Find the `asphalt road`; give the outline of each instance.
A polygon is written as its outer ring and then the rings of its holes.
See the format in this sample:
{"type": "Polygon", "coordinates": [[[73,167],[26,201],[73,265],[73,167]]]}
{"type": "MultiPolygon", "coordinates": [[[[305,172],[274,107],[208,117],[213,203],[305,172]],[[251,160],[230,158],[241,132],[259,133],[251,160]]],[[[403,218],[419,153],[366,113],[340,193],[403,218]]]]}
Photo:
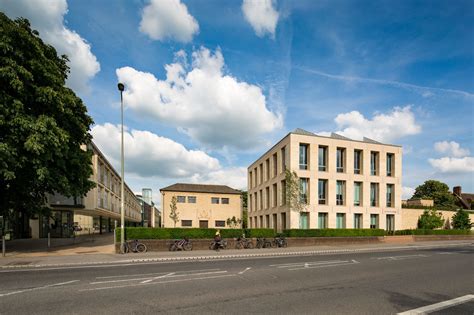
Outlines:
{"type": "Polygon", "coordinates": [[[474,314],[474,300],[466,296],[474,293],[474,246],[455,247],[418,250],[302,256],[163,263],[153,263],[65,267],[0,271],[0,314],[130,314],[161,313],[201,314],[394,314],[461,297],[462,303],[441,309],[433,309],[434,314],[474,314]]]}

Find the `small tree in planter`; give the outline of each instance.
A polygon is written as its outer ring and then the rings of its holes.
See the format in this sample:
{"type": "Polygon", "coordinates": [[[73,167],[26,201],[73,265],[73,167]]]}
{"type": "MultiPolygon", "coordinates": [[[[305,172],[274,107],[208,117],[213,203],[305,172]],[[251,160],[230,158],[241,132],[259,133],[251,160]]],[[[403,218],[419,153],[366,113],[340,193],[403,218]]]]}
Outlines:
{"type": "Polygon", "coordinates": [[[176,223],[179,222],[179,213],[177,207],[177,199],[174,195],[171,200],[170,207],[170,212],[169,217],[174,223],[174,227],[176,227],[176,223]]]}

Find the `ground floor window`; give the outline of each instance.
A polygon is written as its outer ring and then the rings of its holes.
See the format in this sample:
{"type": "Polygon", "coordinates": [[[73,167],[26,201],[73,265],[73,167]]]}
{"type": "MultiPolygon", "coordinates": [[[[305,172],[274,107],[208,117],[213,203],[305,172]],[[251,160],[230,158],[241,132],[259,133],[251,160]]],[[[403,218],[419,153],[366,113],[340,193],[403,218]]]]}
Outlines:
{"type": "Polygon", "coordinates": [[[363,227],[363,221],[362,221],[363,219],[362,214],[354,214],[354,228],[357,229],[362,229],[363,227]]]}
{"type": "Polygon", "coordinates": [[[281,213],[281,226],[283,230],[286,229],[286,213],[281,213]]]}
{"type": "Polygon", "coordinates": [[[370,219],[371,217],[370,222],[370,228],[373,229],[378,229],[379,227],[379,215],[377,214],[371,214],[370,219]]]}
{"type": "Polygon", "coordinates": [[[208,228],[208,220],[200,220],[199,223],[199,227],[202,228],[208,228]]]}
{"type": "Polygon", "coordinates": [[[225,227],[225,221],[221,220],[216,220],[215,223],[215,227],[225,227]]]}
{"type": "Polygon", "coordinates": [[[191,227],[192,225],[192,220],[181,220],[181,226],[184,227],[191,227]]]}
{"type": "Polygon", "coordinates": [[[307,212],[300,212],[300,221],[299,228],[302,229],[308,229],[309,227],[309,213],[307,212]]]}
{"type": "Polygon", "coordinates": [[[318,228],[320,229],[324,229],[328,228],[328,213],[318,213],[318,228]]]}
{"type": "Polygon", "coordinates": [[[340,229],[342,228],[346,228],[346,217],[345,213],[337,213],[336,216],[336,228],[340,229]]]}
{"type": "Polygon", "coordinates": [[[386,230],[390,232],[393,232],[395,229],[395,216],[392,214],[387,214],[386,219],[386,230]]]}

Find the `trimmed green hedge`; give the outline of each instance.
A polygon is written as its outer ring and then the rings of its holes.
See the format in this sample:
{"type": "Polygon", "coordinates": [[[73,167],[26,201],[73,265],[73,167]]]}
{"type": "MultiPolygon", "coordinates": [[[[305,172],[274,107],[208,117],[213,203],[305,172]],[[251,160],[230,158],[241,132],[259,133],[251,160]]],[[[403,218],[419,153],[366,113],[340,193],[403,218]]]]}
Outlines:
{"type": "Polygon", "coordinates": [[[290,229],[288,230],[284,230],[283,234],[288,237],[345,237],[368,236],[384,236],[385,231],[381,229],[290,229]]]}
{"type": "Polygon", "coordinates": [[[409,229],[405,230],[401,230],[395,231],[394,235],[466,235],[471,234],[471,230],[458,230],[454,229],[450,230],[438,230],[418,229],[409,229]]]}
{"type": "MultiPolygon", "coordinates": [[[[133,239],[181,239],[186,237],[192,239],[210,239],[214,238],[217,229],[186,228],[156,228],[134,227],[126,227],[126,239],[130,240],[133,239]]],[[[243,232],[245,232],[246,237],[273,237],[275,233],[273,229],[220,229],[222,238],[236,238],[242,236],[243,232]]],[[[116,234],[117,241],[120,241],[121,230],[119,227],[116,234]]]]}

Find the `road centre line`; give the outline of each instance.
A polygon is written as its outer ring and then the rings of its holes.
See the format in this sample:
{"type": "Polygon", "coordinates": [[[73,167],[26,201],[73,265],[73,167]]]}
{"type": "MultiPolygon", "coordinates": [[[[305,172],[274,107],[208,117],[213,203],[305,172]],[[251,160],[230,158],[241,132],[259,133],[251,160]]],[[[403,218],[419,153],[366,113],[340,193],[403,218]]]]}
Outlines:
{"type": "Polygon", "coordinates": [[[415,258],[428,257],[427,255],[419,254],[417,255],[410,255],[396,256],[378,257],[374,257],[371,259],[384,260],[401,260],[415,258]]]}
{"type": "Polygon", "coordinates": [[[400,315],[406,315],[425,314],[431,312],[437,311],[468,302],[472,300],[474,300],[474,294],[470,294],[463,296],[449,300],[433,304],[418,308],[399,313],[397,314],[400,315]]]}
{"type": "Polygon", "coordinates": [[[90,291],[104,290],[111,289],[116,289],[129,287],[133,287],[151,285],[163,284],[170,283],[181,282],[199,280],[213,279],[220,278],[236,276],[236,274],[227,274],[223,275],[219,275],[208,277],[193,278],[183,279],[178,279],[163,281],[144,283],[133,284],[127,285],[115,286],[105,287],[86,289],[79,290],[79,292],[90,291]]]}
{"type": "Polygon", "coordinates": [[[349,261],[341,263],[331,264],[325,264],[313,265],[305,264],[304,267],[290,268],[289,271],[300,270],[308,269],[323,268],[340,266],[357,264],[361,263],[355,260],[353,260],[349,262],[349,261]]]}
{"type": "Polygon", "coordinates": [[[151,282],[158,279],[163,278],[167,278],[165,277],[171,276],[175,274],[173,271],[172,273],[170,273],[163,275],[152,278],[141,282],[142,283],[146,283],[151,282]]]}
{"type": "Polygon", "coordinates": [[[0,297],[2,297],[16,294],[28,292],[38,290],[64,285],[80,281],[81,280],[74,280],[70,281],[47,285],[39,287],[31,288],[23,290],[16,291],[2,294],[0,294],[0,297]]]}
{"type": "Polygon", "coordinates": [[[251,267],[249,267],[245,268],[242,272],[241,270],[238,274],[242,274],[251,269],[251,267]]]}
{"type": "MultiPolygon", "coordinates": [[[[182,274],[170,273],[166,275],[169,277],[176,277],[193,276],[197,276],[210,274],[227,273],[227,271],[213,271],[211,272],[192,273],[190,274],[182,274]]],[[[97,281],[89,283],[93,285],[96,284],[114,283],[132,281],[148,280],[151,278],[149,277],[144,278],[121,279],[115,280],[101,281],[97,281]]],[[[159,278],[161,277],[157,277],[157,279],[159,278]]]]}
{"type": "MultiPolygon", "coordinates": [[[[155,273],[137,274],[121,275],[113,276],[109,276],[97,277],[94,279],[106,279],[119,278],[123,278],[133,276],[149,276],[166,274],[166,272],[160,272],[159,273],[155,273]]],[[[182,271],[187,273],[196,272],[215,271],[217,271],[221,269],[214,268],[212,269],[204,269],[188,270],[182,271]]]]}
{"type": "Polygon", "coordinates": [[[310,264],[325,264],[343,262],[349,262],[346,260],[334,260],[330,261],[321,261],[307,262],[289,263],[280,264],[276,264],[268,265],[271,267],[283,268],[288,267],[299,265],[310,264]]]}

